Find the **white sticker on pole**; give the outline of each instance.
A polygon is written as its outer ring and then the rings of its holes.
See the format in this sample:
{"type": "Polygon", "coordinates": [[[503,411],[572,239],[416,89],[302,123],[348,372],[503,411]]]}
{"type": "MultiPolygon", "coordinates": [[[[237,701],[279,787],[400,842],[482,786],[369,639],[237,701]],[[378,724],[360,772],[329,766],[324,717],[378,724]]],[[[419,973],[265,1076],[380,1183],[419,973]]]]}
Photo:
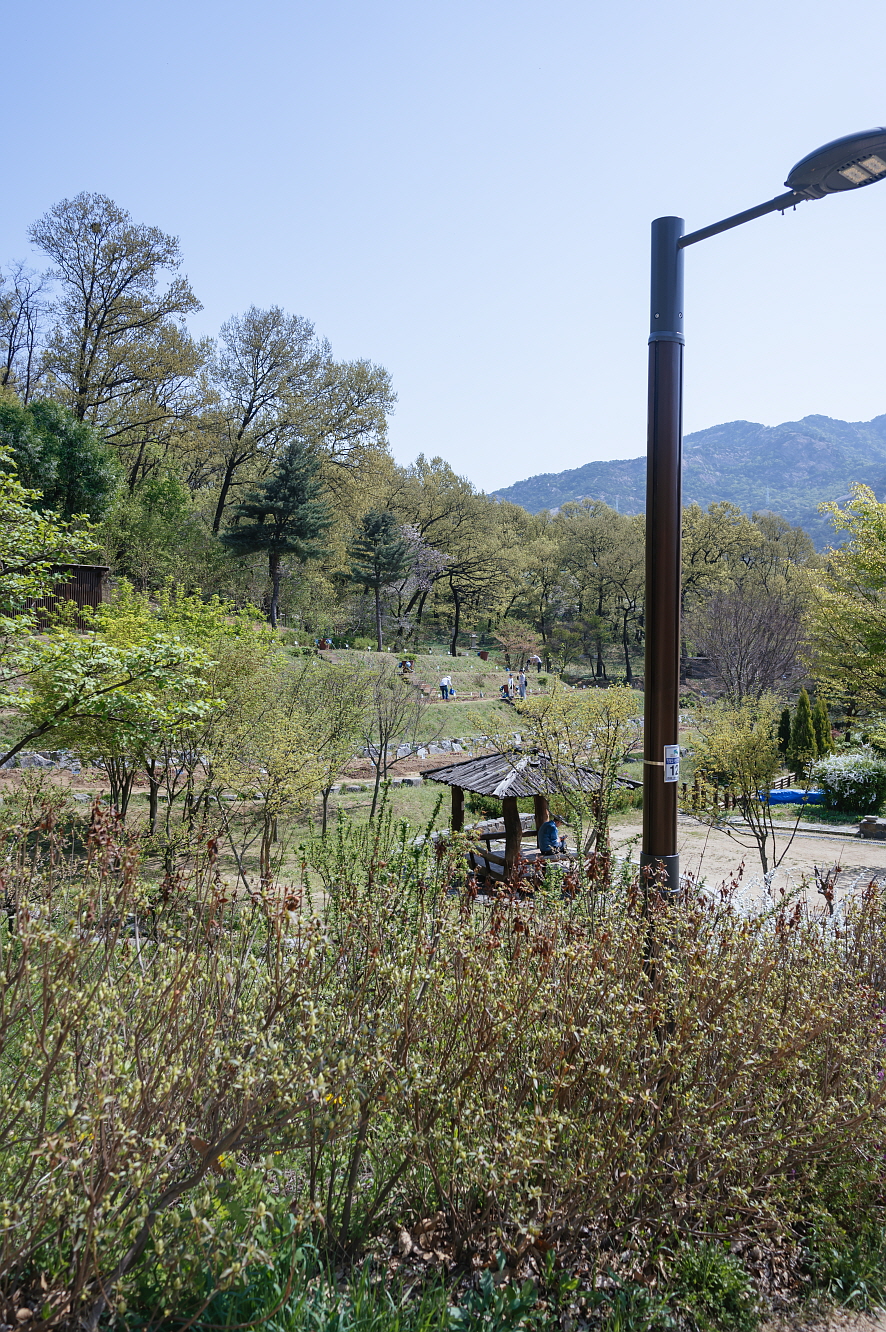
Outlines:
{"type": "Polygon", "coordinates": [[[667,783],[675,783],[679,781],[680,758],[680,749],[679,745],[666,745],[664,748],[664,781],[667,783]]]}

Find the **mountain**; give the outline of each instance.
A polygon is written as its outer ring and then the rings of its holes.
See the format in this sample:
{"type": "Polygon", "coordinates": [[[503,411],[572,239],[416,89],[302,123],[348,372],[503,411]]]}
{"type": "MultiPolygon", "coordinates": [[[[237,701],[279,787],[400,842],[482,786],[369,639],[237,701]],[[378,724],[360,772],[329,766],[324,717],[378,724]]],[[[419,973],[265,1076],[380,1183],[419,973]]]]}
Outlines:
{"type": "MultiPolygon", "coordinates": [[[[800,420],[770,427],[747,421],[735,421],[696,432],[684,437],[683,489],[684,503],[696,502],[705,507],[713,501],[729,500],[748,513],[768,509],[805,528],[820,548],[833,538],[833,529],[816,508],[823,501],[845,498],[854,482],[865,482],[881,500],[886,494],[886,414],[867,422],[851,423],[813,414],[800,420]]],[[[519,504],[532,512],[584,498],[600,499],[626,513],[645,512],[646,456],[631,459],[594,462],[559,473],[540,474],[495,492],[498,498],[519,504]]]]}

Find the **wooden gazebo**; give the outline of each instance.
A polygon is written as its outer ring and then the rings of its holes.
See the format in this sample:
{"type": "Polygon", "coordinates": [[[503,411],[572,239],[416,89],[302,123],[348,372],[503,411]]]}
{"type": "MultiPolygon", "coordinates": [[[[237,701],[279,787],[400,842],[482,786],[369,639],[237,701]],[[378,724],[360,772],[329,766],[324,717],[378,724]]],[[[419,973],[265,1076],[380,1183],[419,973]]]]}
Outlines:
{"type": "MultiPolygon", "coordinates": [[[[501,801],[504,826],[504,846],[503,869],[506,878],[520,855],[523,836],[536,836],[540,826],[550,818],[547,796],[577,789],[592,791],[599,787],[601,775],[589,768],[555,764],[544,753],[515,751],[511,753],[496,752],[423,773],[426,780],[449,785],[452,793],[451,831],[462,831],[464,824],[464,792],[493,797],[501,801]],[[517,804],[518,798],[533,798],[535,827],[527,830],[523,828],[517,804]]],[[[618,778],[617,785],[633,789],[642,784],[629,778],[618,778]]]]}

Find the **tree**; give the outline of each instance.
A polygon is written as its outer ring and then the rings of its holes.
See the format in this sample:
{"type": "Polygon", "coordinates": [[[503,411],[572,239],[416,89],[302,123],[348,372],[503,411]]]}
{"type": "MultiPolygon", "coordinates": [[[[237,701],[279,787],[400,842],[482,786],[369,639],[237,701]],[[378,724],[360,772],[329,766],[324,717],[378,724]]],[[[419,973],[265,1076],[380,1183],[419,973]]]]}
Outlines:
{"type": "Polygon", "coordinates": [[[799,776],[805,773],[809,765],[817,757],[816,741],[812,710],[808,694],[804,686],[800,693],[792,721],[789,757],[794,766],[795,773],[799,776]]]}
{"type": "Polygon", "coordinates": [[[823,759],[834,750],[833,738],[828,708],[823,696],[819,694],[816,699],[812,715],[817,757],[823,759]]]}
{"type": "Polygon", "coordinates": [[[790,847],[797,824],[780,853],[768,797],[772,781],[780,765],[777,731],[778,701],[770,694],[758,699],[746,697],[739,702],[723,702],[700,707],[696,716],[697,740],[695,750],[695,771],[703,783],[700,794],[691,811],[700,821],[716,828],[743,846],[756,847],[764,875],[778,867],[790,847]],[[718,803],[712,797],[720,786],[730,791],[743,820],[740,824],[725,819],[718,803]]]}
{"type": "Polygon", "coordinates": [[[375,770],[373,797],[369,817],[374,818],[377,806],[380,786],[392,763],[396,761],[395,742],[405,745],[413,752],[417,747],[419,729],[429,701],[414,684],[398,674],[391,658],[381,657],[372,662],[366,687],[366,705],[362,723],[362,736],[371,762],[375,770]]]}
{"type": "Polygon", "coordinates": [[[262,309],[252,306],[241,316],[232,316],[220,329],[218,348],[209,365],[209,375],[218,405],[205,416],[204,425],[214,438],[218,456],[219,489],[212,525],[214,532],[219,532],[232,488],[239,486],[241,474],[258,465],[272,466],[284,448],[293,443],[297,433],[292,418],[292,404],[302,394],[306,393],[331,356],[329,344],[316,338],[313,324],[306,318],[288,314],[278,306],[262,309]]]}
{"type": "Polygon", "coordinates": [[[320,557],[324,551],[316,540],[331,526],[332,518],[323,495],[317,459],[304,445],[297,442],[291,445],[273,473],[235,509],[232,525],[220,538],[228,548],[241,555],[259,552],[267,553],[272,590],[269,613],[269,623],[276,629],[283,555],[292,554],[301,562],[320,557]]]}
{"type": "Polygon", "coordinates": [[[787,761],[787,757],[790,749],[792,718],[791,710],[789,706],[785,706],[781,712],[778,727],[778,750],[783,760],[787,761]]]}
{"type": "Polygon", "coordinates": [[[59,577],[53,573],[55,566],[80,561],[97,547],[94,527],[81,519],[63,520],[50,512],[37,511],[38,493],[23,486],[16,473],[12,451],[0,442],[0,684],[5,684],[22,669],[20,663],[7,661],[9,649],[23,641],[34,626],[33,600],[50,594],[59,577]]]}
{"type": "Polygon", "coordinates": [[[840,547],[827,550],[825,566],[810,575],[811,599],[805,618],[806,641],[805,652],[813,676],[828,697],[843,702],[852,718],[859,712],[873,714],[878,723],[886,708],[886,504],[880,503],[868,486],[855,486],[851,501],[843,508],[835,504],[822,505],[837,529],[849,537],[840,547]]]}
{"type": "Polygon", "coordinates": [[[43,322],[48,306],[46,296],[48,283],[45,277],[34,272],[21,263],[14,264],[9,280],[0,279],[0,388],[13,388],[24,404],[28,403],[40,380],[39,353],[43,322]]]}
{"type": "Polygon", "coordinates": [[[203,354],[182,323],[185,316],[201,308],[186,278],[177,274],[181,263],[178,239],[154,227],[134,222],[129,213],[104,195],[84,193],[56,204],[30,228],[30,239],[54,263],[50,276],[60,286],[60,297],[55,307],[56,321],[46,342],[42,364],[47,377],[79,420],[103,425],[106,437],[125,445],[128,434],[157,410],[151,391],[161,382],[197,371],[203,354]]]}
{"type": "Polygon", "coordinates": [[[351,561],[350,576],[353,582],[374,593],[376,639],[379,652],[383,647],[381,599],[383,589],[404,576],[410,566],[410,546],[393,513],[371,509],[363,517],[359,531],[348,547],[348,553],[351,561]]]}
{"type": "Polygon", "coordinates": [[[353,756],[366,715],[367,708],[366,695],[369,682],[363,673],[312,657],[304,662],[294,676],[293,687],[308,707],[312,718],[313,733],[312,742],[316,747],[321,775],[322,818],[321,836],[327,835],[328,801],[333,782],[339,775],[344,764],[353,756]]]}
{"type": "Polygon", "coordinates": [[[96,431],[59,403],[46,399],[35,400],[25,407],[8,398],[0,401],[0,440],[11,448],[19,476],[24,485],[40,493],[40,506],[51,509],[66,519],[82,513],[93,519],[100,517],[107,507],[117,478],[112,458],[96,431]]]}
{"type": "Polygon", "coordinates": [[[780,689],[796,675],[800,624],[800,607],[796,598],[788,593],[748,587],[727,587],[713,591],[704,602],[697,603],[687,616],[686,630],[697,650],[714,664],[727,698],[735,704],[747,697],[759,698],[764,694],[780,689]]]}
{"type": "Polygon", "coordinates": [[[629,686],[573,691],[556,682],[551,692],[520,701],[518,708],[524,742],[542,751],[550,761],[554,781],[578,828],[577,845],[581,865],[586,851],[592,844],[591,880],[602,887],[609,882],[610,860],[609,824],[620,768],[642,736],[642,720],[638,713],[640,698],[629,686]],[[578,768],[590,768],[596,775],[596,783],[588,789],[575,782],[574,773],[578,768]]]}

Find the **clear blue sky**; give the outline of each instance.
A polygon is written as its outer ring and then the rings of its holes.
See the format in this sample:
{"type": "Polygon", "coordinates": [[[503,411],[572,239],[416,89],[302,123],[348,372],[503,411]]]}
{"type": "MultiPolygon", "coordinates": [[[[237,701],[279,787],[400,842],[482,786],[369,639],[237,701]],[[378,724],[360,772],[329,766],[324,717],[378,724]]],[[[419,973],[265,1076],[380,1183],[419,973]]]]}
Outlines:
{"type": "MultiPolygon", "coordinates": [[[[886,122],[886,6],[873,0],[742,0],[741,5],[709,0],[546,0],[277,0],[237,4],[200,0],[29,0],[4,10],[4,206],[0,220],[0,261],[27,256],[26,227],[52,203],[85,189],[107,193],[135,216],[180,235],[188,274],[205,307],[194,330],[211,333],[234,311],[275,302],[311,318],[341,357],[365,356],[389,367],[400,396],[390,435],[398,460],[436,453],[488,490],[531,474],[644,452],[648,226],[654,216],[677,212],[694,228],[775,195],[794,161],[830,137],[886,122]]],[[[772,424],[815,412],[859,421],[886,411],[886,185],[765,218],[688,253],[686,431],[740,417],[772,424]]]]}

